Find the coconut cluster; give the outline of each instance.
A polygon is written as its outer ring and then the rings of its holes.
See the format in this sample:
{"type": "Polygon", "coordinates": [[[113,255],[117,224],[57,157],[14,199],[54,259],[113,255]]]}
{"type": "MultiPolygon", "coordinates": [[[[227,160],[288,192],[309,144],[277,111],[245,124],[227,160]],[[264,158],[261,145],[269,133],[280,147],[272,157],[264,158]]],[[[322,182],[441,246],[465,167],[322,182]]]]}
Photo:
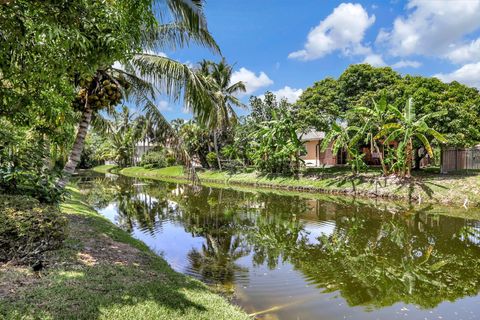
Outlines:
{"type": "Polygon", "coordinates": [[[81,110],[85,108],[86,102],[91,109],[100,109],[118,105],[121,101],[123,97],[123,91],[128,89],[129,85],[128,83],[122,79],[115,79],[105,76],[98,76],[94,77],[89,77],[79,81],[79,85],[80,89],[74,101],[73,105],[76,110],[81,110]]]}

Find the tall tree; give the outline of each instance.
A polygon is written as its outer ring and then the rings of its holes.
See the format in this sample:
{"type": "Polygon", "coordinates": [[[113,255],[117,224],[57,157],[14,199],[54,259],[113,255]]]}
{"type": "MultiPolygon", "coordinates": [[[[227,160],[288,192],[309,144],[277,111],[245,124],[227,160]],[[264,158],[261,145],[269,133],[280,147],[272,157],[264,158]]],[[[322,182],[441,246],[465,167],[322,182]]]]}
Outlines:
{"type": "MultiPolygon", "coordinates": [[[[75,141],[69,158],[64,168],[65,178],[60,181],[61,186],[65,185],[69,177],[74,171],[79,161],[84,142],[93,113],[105,108],[110,109],[118,103],[129,94],[136,96],[138,102],[144,102],[146,109],[150,107],[154,98],[160,93],[169,95],[175,99],[183,98],[185,106],[191,108],[194,113],[201,117],[210,111],[212,101],[203,78],[184,64],[160,55],[139,52],[138,48],[146,49],[175,48],[185,46],[191,41],[207,46],[215,51],[219,51],[218,47],[208,31],[201,1],[187,0],[165,0],[167,6],[160,6],[156,9],[165,11],[160,18],[168,15],[173,18],[173,22],[169,23],[154,22],[151,28],[142,28],[142,36],[138,39],[134,39],[124,47],[124,58],[120,60],[124,65],[123,69],[111,67],[114,64],[107,64],[97,70],[94,76],[79,80],[79,93],[77,97],[82,114],[75,141]],[[119,91],[113,97],[108,90],[108,86],[119,91]]],[[[136,27],[142,27],[143,23],[136,27]]]]}
{"type": "Polygon", "coordinates": [[[237,96],[238,93],[247,91],[245,85],[242,81],[231,83],[233,67],[227,64],[224,58],[218,63],[204,60],[200,63],[199,72],[208,80],[209,88],[214,99],[214,104],[209,113],[204,121],[213,132],[214,147],[217,158],[218,168],[222,169],[218,143],[218,134],[237,122],[237,116],[233,106],[246,107],[240,101],[237,96]]]}

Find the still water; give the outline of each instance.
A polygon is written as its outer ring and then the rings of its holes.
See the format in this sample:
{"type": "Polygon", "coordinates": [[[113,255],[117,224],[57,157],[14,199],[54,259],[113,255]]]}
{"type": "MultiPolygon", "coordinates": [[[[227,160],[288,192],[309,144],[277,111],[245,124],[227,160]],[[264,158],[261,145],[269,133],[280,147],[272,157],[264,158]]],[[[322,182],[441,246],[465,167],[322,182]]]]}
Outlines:
{"type": "Polygon", "coordinates": [[[148,181],[122,177],[88,174],[79,181],[91,204],[102,214],[135,237],[143,241],[154,251],[165,258],[174,269],[197,278],[224,291],[236,303],[259,319],[480,319],[480,212],[466,212],[426,207],[412,209],[398,204],[318,195],[301,196],[268,191],[237,190],[148,181]]]}

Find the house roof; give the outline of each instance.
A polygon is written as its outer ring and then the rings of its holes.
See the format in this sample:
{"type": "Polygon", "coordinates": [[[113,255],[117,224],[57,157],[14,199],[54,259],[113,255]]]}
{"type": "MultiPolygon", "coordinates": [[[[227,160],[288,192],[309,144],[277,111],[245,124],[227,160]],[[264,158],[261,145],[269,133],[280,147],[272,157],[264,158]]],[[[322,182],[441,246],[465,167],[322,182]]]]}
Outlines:
{"type": "Polygon", "coordinates": [[[311,141],[316,141],[321,140],[325,138],[325,132],[321,131],[311,130],[303,134],[299,134],[299,138],[302,142],[311,141]]]}

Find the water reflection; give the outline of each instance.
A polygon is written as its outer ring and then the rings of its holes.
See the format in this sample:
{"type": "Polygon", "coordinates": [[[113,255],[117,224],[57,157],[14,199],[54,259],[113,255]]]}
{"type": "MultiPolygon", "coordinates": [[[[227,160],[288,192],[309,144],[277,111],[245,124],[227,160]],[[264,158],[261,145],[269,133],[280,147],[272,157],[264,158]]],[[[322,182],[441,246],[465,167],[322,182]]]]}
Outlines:
{"type": "Polygon", "coordinates": [[[377,317],[390,319],[410,314],[415,318],[421,315],[431,316],[433,311],[447,315],[462,312],[469,317],[479,316],[480,262],[480,222],[474,219],[456,218],[439,215],[429,206],[417,211],[394,204],[369,202],[353,204],[350,198],[305,199],[298,196],[287,196],[266,192],[242,192],[233,190],[162,183],[143,184],[131,179],[119,177],[115,179],[87,178],[82,183],[91,204],[105,212],[113,205],[113,214],[108,217],[155,249],[160,247],[166,258],[178,270],[193,275],[207,283],[221,286],[237,294],[237,301],[249,311],[272,310],[259,315],[269,314],[280,318],[325,316],[330,319],[350,315],[354,318],[369,318],[375,312],[377,317]],[[469,296],[474,297],[446,307],[444,301],[455,301],[469,296]],[[168,233],[175,234],[175,243],[168,243],[168,233]],[[301,309],[291,305],[294,297],[298,298],[301,309]],[[337,301],[328,308],[324,305],[327,301],[337,301]]]}

